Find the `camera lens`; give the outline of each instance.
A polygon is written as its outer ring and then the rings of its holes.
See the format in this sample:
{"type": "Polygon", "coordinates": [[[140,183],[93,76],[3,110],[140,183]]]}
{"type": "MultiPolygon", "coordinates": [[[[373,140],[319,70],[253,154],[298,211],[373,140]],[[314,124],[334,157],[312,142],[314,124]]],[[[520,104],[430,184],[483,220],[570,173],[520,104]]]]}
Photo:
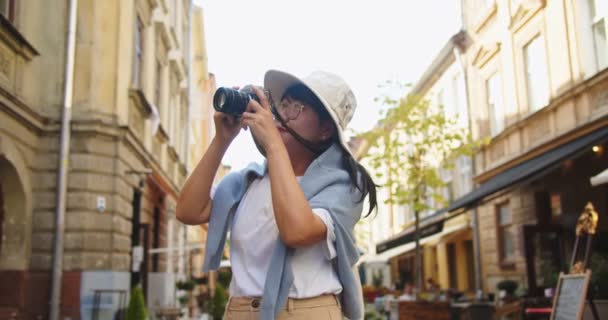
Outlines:
{"type": "Polygon", "coordinates": [[[216,108],[223,109],[224,105],[226,100],[225,93],[222,93],[218,95],[218,107],[216,108]]]}
{"type": "Polygon", "coordinates": [[[217,89],[213,99],[213,106],[216,111],[221,112],[235,116],[240,116],[246,109],[248,103],[251,98],[258,98],[247,92],[242,92],[229,88],[222,87],[217,89]]]}

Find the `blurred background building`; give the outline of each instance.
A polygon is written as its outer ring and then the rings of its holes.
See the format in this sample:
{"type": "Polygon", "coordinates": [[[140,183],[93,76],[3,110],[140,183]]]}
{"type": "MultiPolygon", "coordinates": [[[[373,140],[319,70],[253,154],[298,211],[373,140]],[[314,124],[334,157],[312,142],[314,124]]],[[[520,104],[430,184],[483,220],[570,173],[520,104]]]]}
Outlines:
{"type": "MultiPolygon", "coordinates": [[[[465,0],[462,7],[463,26],[461,31],[447,43],[419,81],[411,88],[413,92],[446,107],[446,112],[455,112],[468,124],[475,139],[489,138],[489,143],[472,158],[458,160],[454,171],[442,176],[448,187],[446,194],[449,205],[423,215],[421,226],[424,278],[434,278],[443,289],[456,289],[472,296],[476,287],[487,293],[497,293],[497,282],[507,279],[515,280],[529,296],[542,295],[544,289],[553,287],[559,271],[567,265],[572,251],[576,221],[588,201],[593,202],[598,212],[608,212],[608,188],[604,185],[592,186],[589,179],[606,170],[608,134],[608,52],[607,30],[608,6],[604,0],[565,1],[465,0]]],[[[360,263],[368,285],[381,274],[384,286],[392,286],[404,277],[412,277],[414,248],[413,215],[409,207],[381,205],[376,218],[364,220],[358,227],[360,243],[366,250],[360,263]]],[[[608,246],[597,241],[593,248],[596,270],[603,273],[601,265],[608,257],[608,246]]],[[[604,218],[599,227],[599,238],[608,235],[608,223],[604,218]]],[[[379,204],[391,196],[381,190],[379,204]]],[[[364,145],[359,147],[360,156],[366,152],[364,145]]]]}
{"type": "MultiPolygon", "coordinates": [[[[592,187],[588,179],[606,169],[608,134],[608,43],[606,38],[608,11],[607,2],[598,0],[572,1],[486,1],[464,0],[463,13],[465,27],[473,43],[466,54],[473,133],[476,137],[491,136],[491,143],[476,155],[475,181],[477,188],[471,193],[453,202],[447,210],[454,211],[469,208],[478,208],[483,287],[487,291],[496,291],[496,284],[503,279],[515,280],[532,295],[540,295],[546,287],[552,287],[557,274],[569,261],[573,246],[576,221],[588,201],[592,201],[599,213],[608,211],[608,190],[604,187],[592,187]]],[[[608,247],[596,241],[593,252],[596,261],[608,259],[608,247]]],[[[608,233],[608,220],[600,221],[599,238],[608,233]]]]}
{"type": "Polygon", "coordinates": [[[150,310],[177,306],[175,282],[200,269],[200,260],[193,257],[202,250],[205,233],[201,226],[189,230],[175,219],[175,206],[180,187],[207,145],[212,128],[210,99],[215,89],[213,76],[208,73],[202,14],[189,0],[69,1],[13,1],[0,1],[0,118],[0,284],[0,314],[16,314],[26,319],[48,318],[55,237],[62,233],[63,245],[58,256],[62,262],[60,306],[62,317],[89,319],[96,308],[100,318],[111,318],[121,305],[125,308],[130,289],[142,285],[150,310]],[[61,196],[58,185],[62,111],[68,100],[64,96],[66,86],[72,89],[69,148],[69,156],[64,160],[67,189],[64,214],[58,206],[61,196]],[[67,50],[70,5],[77,2],[74,55],[67,50]],[[65,215],[65,225],[55,229],[55,217],[60,213],[65,215]],[[65,68],[71,58],[74,69],[65,68]]]}

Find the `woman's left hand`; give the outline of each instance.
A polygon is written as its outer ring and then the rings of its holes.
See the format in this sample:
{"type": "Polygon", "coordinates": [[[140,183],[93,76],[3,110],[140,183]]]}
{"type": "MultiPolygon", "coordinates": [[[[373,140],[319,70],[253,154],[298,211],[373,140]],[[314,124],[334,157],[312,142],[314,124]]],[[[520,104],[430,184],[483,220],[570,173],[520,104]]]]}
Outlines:
{"type": "Polygon", "coordinates": [[[252,99],[248,103],[246,111],[242,114],[242,124],[246,127],[250,128],[257,141],[267,152],[271,146],[277,143],[282,143],[280,135],[273,117],[268,99],[262,90],[252,85],[253,90],[258,97],[260,103],[252,99]]]}

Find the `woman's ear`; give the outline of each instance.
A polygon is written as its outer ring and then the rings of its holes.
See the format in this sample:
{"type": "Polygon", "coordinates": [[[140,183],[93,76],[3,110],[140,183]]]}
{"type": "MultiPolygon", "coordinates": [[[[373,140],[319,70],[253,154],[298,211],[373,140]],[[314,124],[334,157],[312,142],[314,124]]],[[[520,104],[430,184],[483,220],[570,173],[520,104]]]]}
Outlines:
{"type": "Polygon", "coordinates": [[[321,126],[321,130],[320,139],[321,141],[325,141],[331,138],[335,133],[335,126],[332,121],[325,121],[321,126]]]}

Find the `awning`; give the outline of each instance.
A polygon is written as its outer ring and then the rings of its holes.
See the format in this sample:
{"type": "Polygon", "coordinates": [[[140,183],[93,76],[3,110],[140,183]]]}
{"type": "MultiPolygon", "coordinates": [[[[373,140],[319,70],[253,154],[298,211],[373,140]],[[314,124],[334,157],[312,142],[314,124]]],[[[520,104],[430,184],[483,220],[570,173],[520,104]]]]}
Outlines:
{"type": "Polygon", "coordinates": [[[590,182],[592,186],[597,186],[608,183],[608,168],[600,173],[590,178],[590,182]]]}
{"type": "Polygon", "coordinates": [[[579,154],[592,145],[608,140],[608,128],[604,128],[553,149],[541,155],[505,171],[497,175],[468,194],[454,201],[447,209],[448,212],[466,207],[470,207],[485,197],[522,181],[540,176],[560,165],[562,161],[579,154]]]}
{"type": "MultiPolygon", "coordinates": [[[[470,208],[488,196],[509,187],[522,182],[537,178],[558,167],[564,160],[575,157],[584,152],[589,147],[596,144],[608,141],[608,128],[604,128],[564,144],[530,160],[524,162],[497,175],[471,192],[456,200],[448,207],[438,211],[420,220],[420,226],[421,238],[440,232],[443,227],[443,221],[450,219],[458,215],[451,213],[456,210],[470,208]]],[[[413,228],[409,228],[378,244],[376,252],[380,253],[413,241],[415,236],[413,228]]]]}
{"type": "Polygon", "coordinates": [[[433,246],[440,242],[443,238],[452,234],[459,233],[459,232],[470,228],[470,225],[467,223],[461,223],[461,224],[449,226],[445,226],[442,232],[425,238],[421,240],[421,244],[428,246],[433,246]]]}
{"type": "Polygon", "coordinates": [[[415,249],[415,242],[411,242],[406,244],[395,247],[389,250],[385,251],[380,254],[367,256],[363,262],[370,263],[386,263],[390,259],[397,256],[404,254],[415,249]]]}
{"type": "MultiPolygon", "coordinates": [[[[415,240],[415,234],[413,225],[403,231],[388,239],[377,244],[376,247],[376,252],[379,254],[384,252],[390,249],[402,246],[415,240]]],[[[443,230],[443,220],[436,223],[422,223],[422,220],[419,228],[420,234],[420,239],[427,237],[440,232],[443,230]]]]}
{"type": "MultiPolygon", "coordinates": [[[[409,252],[415,249],[415,242],[413,241],[390,249],[383,252],[379,254],[373,255],[366,255],[361,258],[360,263],[364,262],[367,263],[386,263],[390,259],[395,257],[409,252]]],[[[441,238],[451,234],[468,228],[470,226],[464,223],[458,225],[446,227],[440,232],[434,234],[420,239],[420,245],[433,245],[437,243],[441,238]]]]}

